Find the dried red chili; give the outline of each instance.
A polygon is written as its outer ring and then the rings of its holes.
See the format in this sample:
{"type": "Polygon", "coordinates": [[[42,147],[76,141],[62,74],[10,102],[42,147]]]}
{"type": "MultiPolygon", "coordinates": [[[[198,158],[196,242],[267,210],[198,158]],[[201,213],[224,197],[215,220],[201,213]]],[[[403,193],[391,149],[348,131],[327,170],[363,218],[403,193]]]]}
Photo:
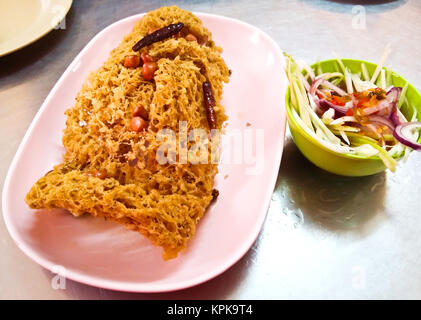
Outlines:
{"type": "Polygon", "coordinates": [[[207,116],[207,118],[210,129],[215,129],[216,127],[216,117],[215,112],[213,108],[215,105],[215,101],[211,85],[207,80],[203,84],[203,89],[205,105],[207,116]]]}
{"type": "Polygon", "coordinates": [[[216,201],[219,195],[219,191],[217,189],[213,189],[212,192],[212,201],[216,201]]]}
{"type": "Polygon", "coordinates": [[[147,35],[135,44],[132,48],[134,51],[138,51],[144,47],[163,40],[167,39],[176,34],[183,29],[184,25],[184,24],[180,22],[181,23],[172,24],[157,30],[147,35]]]}

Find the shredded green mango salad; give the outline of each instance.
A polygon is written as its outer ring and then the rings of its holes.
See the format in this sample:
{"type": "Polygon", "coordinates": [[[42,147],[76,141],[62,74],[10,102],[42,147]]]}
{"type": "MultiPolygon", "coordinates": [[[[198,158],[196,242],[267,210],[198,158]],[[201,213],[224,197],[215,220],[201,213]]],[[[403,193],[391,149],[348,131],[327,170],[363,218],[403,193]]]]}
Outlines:
{"type": "Polygon", "coordinates": [[[390,171],[395,171],[398,160],[402,159],[406,160],[411,150],[421,150],[421,145],[417,143],[420,133],[421,123],[416,121],[417,111],[415,107],[409,104],[406,94],[408,83],[402,88],[393,86],[391,70],[383,67],[390,50],[388,46],[385,52],[373,74],[370,75],[365,64],[361,62],[361,72],[354,74],[346,67],[341,59],[337,58],[337,71],[323,73],[321,64],[317,62],[313,68],[304,63],[297,64],[292,57],[286,54],[286,73],[290,83],[290,103],[293,118],[303,130],[325,147],[337,153],[355,155],[366,157],[379,157],[390,171]],[[412,112],[411,119],[407,119],[400,110],[403,106],[412,112]]]}

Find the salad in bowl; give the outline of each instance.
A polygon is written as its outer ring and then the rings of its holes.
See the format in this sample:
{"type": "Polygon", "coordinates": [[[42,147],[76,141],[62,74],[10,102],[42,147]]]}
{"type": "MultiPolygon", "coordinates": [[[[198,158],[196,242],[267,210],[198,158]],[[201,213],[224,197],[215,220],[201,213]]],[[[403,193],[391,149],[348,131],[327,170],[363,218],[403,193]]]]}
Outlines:
{"type": "Polygon", "coordinates": [[[401,77],[383,65],[390,51],[388,46],[378,65],[358,60],[336,58],[320,62],[310,66],[303,62],[296,63],[291,56],[286,55],[286,72],[290,85],[286,103],[291,132],[298,147],[308,159],[320,167],[334,173],[352,176],[374,174],[387,168],[394,172],[399,160],[406,159],[412,150],[421,150],[419,141],[421,124],[418,120],[420,115],[417,109],[421,102],[421,96],[418,91],[401,77]],[[354,170],[365,165],[364,160],[371,161],[371,168],[364,170],[354,170]],[[314,144],[325,151],[324,155],[317,154],[314,144]],[[339,160],[329,161],[333,153],[339,160]],[[313,151],[310,151],[308,143],[311,139],[313,151]],[[303,136],[309,141],[304,143],[303,136]]]}

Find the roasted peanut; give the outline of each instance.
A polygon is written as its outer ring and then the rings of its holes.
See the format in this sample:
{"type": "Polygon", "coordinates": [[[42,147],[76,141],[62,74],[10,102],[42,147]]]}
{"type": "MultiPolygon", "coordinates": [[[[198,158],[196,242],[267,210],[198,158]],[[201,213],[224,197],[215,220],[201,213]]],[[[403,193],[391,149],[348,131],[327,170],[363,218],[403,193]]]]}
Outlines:
{"type": "Polygon", "coordinates": [[[157,68],[157,64],[154,62],[147,62],[143,64],[142,70],[142,74],[146,81],[147,80],[152,80],[154,76],[154,72],[155,72],[157,68]]]}
{"type": "Polygon", "coordinates": [[[188,41],[197,41],[196,35],[195,37],[194,35],[190,33],[186,35],[185,39],[188,41]]]}
{"type": "Polygon", "coordinates": [[[130,126],[132,130],[136,132],[140,132],[146,129],[148,123],[145,120],[140,117],[133,117],[131,120],[130,126]]]}
{"type": "Polygon", "coordinates": [[[129,55],[131,56],[126,56],[124,62],[124,67],[129,68],[135,68],[139,66],[140,64],[140,57],[137,55],[129,55]]]}
{"type": "Polygon", "coordinates": [[[133,117],[137,117],[139,116],[145,120],[149,119],[148,118],[148,114],[143,105],[139,105],[134,108],[132,113],[133,117]]]}
{"type": "Polygon", "coordinates": [[[153,57],[151,57],[148,53],[144,52],[142,52],[140,56],[140,57],[143,62],[144,63],[148,62],[152,62],[154,61],[153,57]]]}

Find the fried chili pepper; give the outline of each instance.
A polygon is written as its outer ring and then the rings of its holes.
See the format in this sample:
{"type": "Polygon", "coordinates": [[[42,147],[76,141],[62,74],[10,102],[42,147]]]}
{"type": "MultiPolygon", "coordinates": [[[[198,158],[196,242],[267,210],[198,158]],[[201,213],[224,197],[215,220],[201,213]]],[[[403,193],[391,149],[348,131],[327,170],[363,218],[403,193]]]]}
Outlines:
{"type": "Polygon", "coordinates": [[[203,84],[203,89],[205,105],[207,116],[207,118],[210,129],[215,129],[216,127],[216,116],[213,108],[215,105],[215,101],[211,85],[207,80],[203,84]]]}
{"type": "Polygon", "coordinates": [[[216,201],[219,195],[219,191],[217,189],[213,189],[212,192],[212,200],[210,201],[216,201]]]}
{"type": "Polygon", "coordinates": [[[147,35],[135,44],[132,48],[134,51],[138,51],[144,47],[163,40],[167,39],[176,34],[182,30],[184,26],[184,24],[180,22],[181,23],[171,24],[155,31],[150,34],[147,35]]]}

